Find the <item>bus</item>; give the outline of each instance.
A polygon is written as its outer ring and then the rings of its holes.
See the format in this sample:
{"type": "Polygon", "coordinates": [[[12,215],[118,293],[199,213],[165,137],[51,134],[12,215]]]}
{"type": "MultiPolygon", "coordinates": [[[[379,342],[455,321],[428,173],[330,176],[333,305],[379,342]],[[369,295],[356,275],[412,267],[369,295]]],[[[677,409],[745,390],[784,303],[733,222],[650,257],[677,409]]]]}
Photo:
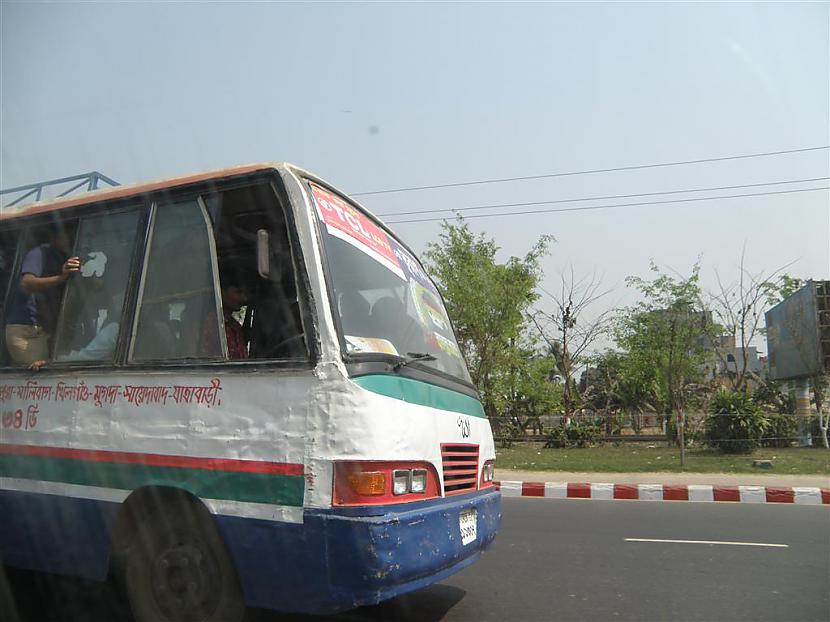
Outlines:
{"type": "Polygon", "coordinates": [[[0,295],[3,324],[0,370],[0,557],[5,566],[104,580],[121,587],[137,621],[239,621],[246,606],[319,614],[380,602],[439,581],[473,563],[494,540],[501,521],[501,497],[493,482],[495,453],[492,432],[467,369],[441,295],[415,254],[372,213],[320,178],[290,164],[265,163],[92,192],[4,211],[0,216],[0,295]],[[55,276],[43,276],[51,260],[55,276]]]}

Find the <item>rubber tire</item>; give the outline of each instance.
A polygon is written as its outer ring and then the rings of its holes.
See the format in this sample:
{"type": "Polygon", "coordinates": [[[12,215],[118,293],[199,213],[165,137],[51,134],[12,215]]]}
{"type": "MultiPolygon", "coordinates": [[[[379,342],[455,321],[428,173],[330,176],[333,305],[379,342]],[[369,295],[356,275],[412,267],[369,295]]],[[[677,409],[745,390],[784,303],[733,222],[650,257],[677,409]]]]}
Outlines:
{"type": "Polygon", "coordinates": [[[139,527],[136,539],[127,556],[123,577],[124,589],[128,598],[135,622],[241,622],[244,616],[245,609],[237,574],[232,560],[208,513],[194,503],[176,503],[170,507],[154,511],[139,527]],[[160,561],[172,547],[178,548],[184,546],[199,551],[211,577],[205,590],[217,602],[209,604],[203,612],[175,612],[165,611],[158,601],[155,588],[161,575],[158,571],[160,561]]]}

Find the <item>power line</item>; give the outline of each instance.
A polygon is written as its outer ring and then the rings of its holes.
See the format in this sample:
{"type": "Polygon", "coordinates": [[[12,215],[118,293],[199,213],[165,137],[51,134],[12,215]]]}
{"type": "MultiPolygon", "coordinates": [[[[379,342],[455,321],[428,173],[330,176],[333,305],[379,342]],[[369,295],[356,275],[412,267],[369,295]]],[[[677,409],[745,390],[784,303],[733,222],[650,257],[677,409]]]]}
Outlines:
{"type": "Polygon", "coordinates": [[[351,196],[362,196],[434,189],[521,181],[590,174],[635,170],[724,161],[762,157],[807,152],[828,149],[830,145],[785,150],[717,157],[680,161],[634,165],[606,168],[552,173],[528,176],[489,179],[420,186],[416,186],[355,193],[350,193],[351,196]]]}
{"type": "MultiPolygon", "coordinates": [[[[750,193],[720,196],[640,202],[593,206],[520,211],[484,214],[475,214],[464,217],[467,219],[537,214],[546,213],[580,211],[596,210],[664,204],[679,203],[748,197],[768,196],[826,190],[830,190],[830,186],[810,188],[757,193],[750,193]]],[[[446,216],[436,218],[414,219],[387,222],[387,224],[402,224],[448,220],[446,216]]]]}
{"type": "Polygon", "coordinates": [[[455,212],[512,207],[521,207],[535,205],[554,204],[639,197],[726,190],[801,183],[809,183],[828,180],[829,176],[813,178],[737,185],[704,188],[684,189],[667,191],[631,194],[611,195],[577,198],[516,203],[489,204],[458,208],[445,208],[418,210],[403,212],[377,214],[381,217],[394,217],[419,214],[443,212],[455,212]]]}

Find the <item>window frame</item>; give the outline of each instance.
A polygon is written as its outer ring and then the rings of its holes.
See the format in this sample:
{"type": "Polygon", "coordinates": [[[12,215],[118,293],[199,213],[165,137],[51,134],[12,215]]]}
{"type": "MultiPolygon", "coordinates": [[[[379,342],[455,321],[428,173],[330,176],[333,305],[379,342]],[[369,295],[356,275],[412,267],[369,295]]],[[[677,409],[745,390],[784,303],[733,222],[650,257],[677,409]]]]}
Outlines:
{"type": "MultiPolygon", "coordinates": [[[[143,246],[143,241],[146,225],[148,207],[144,202],[136,203],[128,202],[109,209],[105,203],[100,209],[92,210],[67,220],[75,220],[78,224],[71,255],[75,257],[78,246],[81,222],[85,219],[110,216],[134,211],[138,213],[135,235],[130,260],[129,276],[126,285],[119,323],[119,331],[114,352],[110,360],[88,361],[61,361],[49,360],[48,368],[56,369],[71,368],[113,368],[123,366],[123,359],[121,353],[123,342],[127,341],[131,331],[125,331],[127,318],[130,317],[133,304],[132,296],[135,279],[139,248],[143,246]]],[[[67,285],[63,291],[53,347],[58,341],[64,322],[64,318],[69,288],[67,285]]]]}
{"type": "MultiPolygon", "coordinates": [[[[6,349],[6,342],[5,331],[7,310],[12,297],[13,287],[15,280],[20,278],[19,272],[22,261],[22,241],[28,233],[29,226],[25,223],[21,225],[4,227],[2,232],[16,235],[14,254],[9,280],[6,286],[6,291],[2,293],[3,306],[0,315],[0,324],[2,327],[2,333],[0,333],[0,347],[4,352],[4,357],[10,361],[10,357],[6,349]]],[[[15,369],[19,368],[8,363],[0,364],[0,369],[15,369]]]]}
{"type": "MultiPolygon", "coordinates": [[[[3,231],[17,232],[17,245],[12,275],[17,277],[22,259],[22,239],[33,228],[50,224],[56,220],[79,221],[83,218],[117,210],[139,209],[140,215],[131,263],[131,269],[122,310],[121,327],[114,356],[111,361],[79,361],[51,362],[36,373],[41,377],[77,370],[157,371],[162,370],[223,370],[243,373],[260,368],[277,371],[296,372],[314,369],[321,359],[321,352],[315,300],[297,227],[295,208],[280,170],[273,168],[209,179],[176,187],[169,187],[106,201],[93,201],[61,210],[28,216],[2,225],[3,231]],[[139,285],[146,271],[146,260],[152,237],[152,205],[159,203],[172,203],[252,185],[266,185],[274,197],[274,203],[286,231],[305,344],[305,354],[302,358],[225,360],[177,360],[133,362],[129,360],[139,309],[139,285]]],[[[27,368],[7,364],[0,366],[0,374],[31,375],[32,371],[27,368]]],[[[12,277],[4,295],[4,314],[11,294],[12,277]]],[[[0,347],[5,348],[5,335],[2,329],[0,347]]],[[[215,296],[221,295],[215,282],[215,296]]],[[[0,317],[3,330],[5,326],[4,317],[0,317]]],[[[214,248],[213,257],[218,261],[214,248]]]]}
{"type": "MultiPolygon", "coordinates": [[[[133,315],[131,319],[129,341],[126,347],[125,365],[130,369],[142,370],[163,369],[223,369],[243,371],[262,368],[292,371],[313,369],[320,360],[318,329],[315,321],[314,302],[298,234],[293,206],[284,187],[284,182],[276,169],[223,178],[214,179],[176,188],[169,188],[151,193],[148,198],[152,205],[180,203],[189,200],[198,200],[202,207],[212,244],[212,261],[218,266],[214,273],[214,291],[219,303],[217,318],[221,316],[221,296],[219,286],[218,263],[213,225],[203,197],[235,189],[259,185],[268,187],[274,199],[274,203],[286,231],[296,292],[300,310],[300,320],[303,330],[305,355],[293,358],[282,358],[228,359],[226,338],[220,324],[220,331],[225,359],[173,359],[149,361],[131,361],[142,292],[137,290],[130,304],[133,315]]],[[[148,222],[138,281],[144,282],[153,232],[154,217],[148,222]]]]}
{"type": "Polygon", "coordinates": [[[167,209],[163,205],[173,206],[192,201],[198,206],[208,238],[208,251],[210,255],[211,271],[211,282],[213,286],[213,300],[217,321],[218,328],[221,315],[221,302],[219,293],[218,262],[212,225],[201,192],[192,198],[172,199],[165,201],[153,200],[151,204],[146,242],[141,260],[141,269],[138,280],[138,285],[133,307],[132,322],[130,326],[129,339],[126,356],[126,363],[131,367],[138,365],[162,366],[175,365],[192,366],[196,364],[205,364],[227,360],[227,346],[224,332],[220,328],[218,332],[223,360],[207,358],[199,359],[184,358],[180,359],[151,359],[138,361],[134,360],[135,347],[141,308],[144,301],[144,292],[146,284],[148,267],[151,257],[152,245],[159,209],[167,209]]]}
{"type": "MultiPolygon", "coordinates": [[[[121,213],[134,210],[138,212],[138,220],[130,263],[129,279],[126,285],[119,332],[113,357],[105,361],[49,361],[47,365],[36,372],[40,376],[62,373],[68,370],[112,370],[124,367],[123,348],[130,335],[123,329],[131,320],[131,315],[134,310],[134,298],[136,282],[137,262],[146,242],[147,222],[149,205],[143,196],[136,195],[112,201],[102,201],[90,203],[57,212],[49,212],[18,221],[4,230],[17,231],[18,236],[15,263],[12,275],[19,279],[19,271],[22,263],[24,245],[21,243],[32,230],[53,224],[57,221],[80,223],[82,219],[115,213],[121,213]]],[[[5,312],[10,300],[14,279],[11,279],[5,295],[2,322],[3,334],[0,338],[0,347],[5,348],[5,312]]],[[[30,368],[7,364],[0,366],[3,374],[16,373],[29,376],[33,373],[30,368]]],[[[61,307],[58,319],[58,331],[63,319],[65,298],[67,294],[66,289],[61,296],[61,307]]],[[[77,246],[77,234],[73,242],[73,252],[77,246]]]]}

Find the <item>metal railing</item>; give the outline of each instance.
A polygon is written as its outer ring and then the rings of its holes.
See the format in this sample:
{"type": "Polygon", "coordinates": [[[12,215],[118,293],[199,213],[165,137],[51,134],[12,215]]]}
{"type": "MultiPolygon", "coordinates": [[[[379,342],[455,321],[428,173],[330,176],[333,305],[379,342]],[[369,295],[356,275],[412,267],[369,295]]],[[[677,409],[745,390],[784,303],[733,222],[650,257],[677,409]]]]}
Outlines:
{"type": "MultiPolygon", "coordinates": [[[[608,414],[597,412],[578,412],[567,420],[563,415],[545,415],[528,422],[523,430],[505,417],[491,422],[495,439],[501,443],[544,443],[551,440],[551,432],[568,427],[591,427],[597,429],[593,443],[623,443],[664,442],[670,445],[676,444],[677,414],[642,413],[630,414],[608,414]]],[[[809,434],[808,430],[799,430],[800,426],[806,424],[808,429],[819,424],[816,413],[806,418],[795,414],[762,412],[757,415],[767,420],[763,433],[747,438],[738,437],[718,439],[718,443],[737,443],[753,441],[763,446],[786,446],[791,443],[801,443],[809,434]]],[[[717,413],[689,412],[684,415],[687,446],[707,444],[706,426],[708,421],[715,419],[745,416],[738,413],[717,413]]],[[[812,433],[813,444],[822,444],[820,429],[816,428],[812,433]]]]}
{"type": "Polygon", "coordinates": [[[113,187],[121,184],[97,171],[66,177],[0,190],[0,195],[5,195],[17,193],[23,193],[10,202],[2,205],[0,209],[4,209],[22,204],[31,198],[31,202],[36,202],[43,199],[44,191],[48,188],[70,184],[75,184],[60,192],[54,198],[66,196],[85,186],[86,192],[98,189],[100,182],[113,187]]]}

